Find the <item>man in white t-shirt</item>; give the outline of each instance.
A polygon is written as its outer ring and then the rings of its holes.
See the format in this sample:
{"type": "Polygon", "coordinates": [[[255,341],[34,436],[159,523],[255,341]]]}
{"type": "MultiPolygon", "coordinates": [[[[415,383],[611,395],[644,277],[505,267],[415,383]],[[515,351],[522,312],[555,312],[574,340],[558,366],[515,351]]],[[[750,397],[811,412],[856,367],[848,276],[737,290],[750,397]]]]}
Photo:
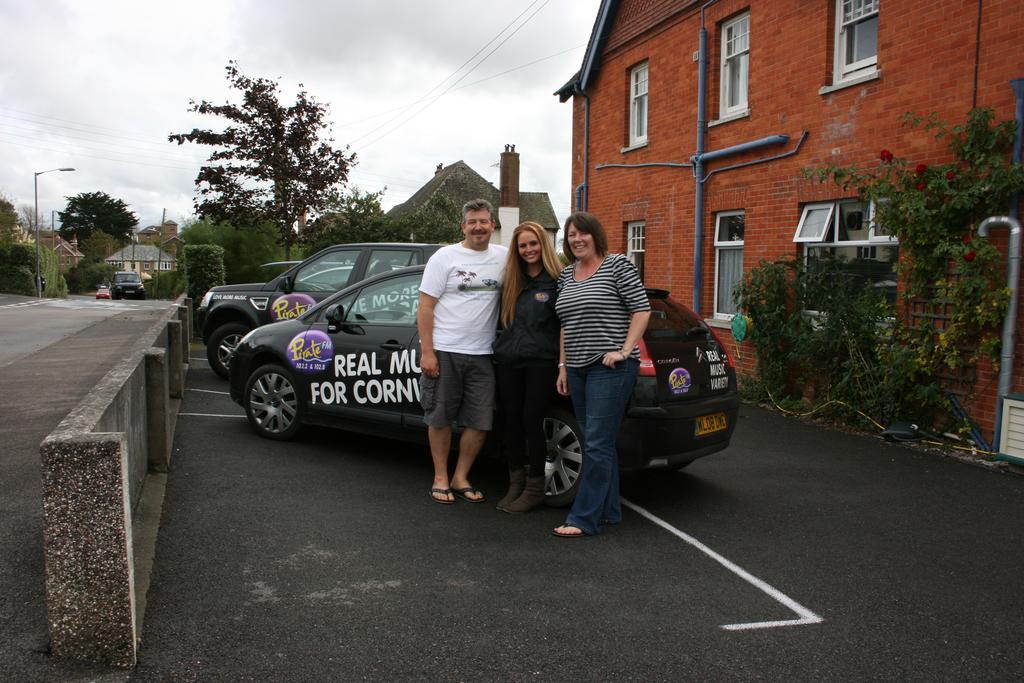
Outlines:
{"type": "Polygon", "coordinates": [[[504,266],[508,251],[505,247],[488,243],[495,228],[491,203],[478,198],[463,205],[462,242],[442,247],[428,260],[421,283],[417,319],[421,348],[420,394],[435,472],[430,497],[439,504],[452,504],[457,496],[471,503],[483,503],[484,495],[470,484],[467,476],[492,426],[495,403],[495,381],[491,355],[496,333],[504,266]],[[459,455],[453,475],[449,479],[448,464],[453,421],[463,427],[459,443],[459,455]]]}

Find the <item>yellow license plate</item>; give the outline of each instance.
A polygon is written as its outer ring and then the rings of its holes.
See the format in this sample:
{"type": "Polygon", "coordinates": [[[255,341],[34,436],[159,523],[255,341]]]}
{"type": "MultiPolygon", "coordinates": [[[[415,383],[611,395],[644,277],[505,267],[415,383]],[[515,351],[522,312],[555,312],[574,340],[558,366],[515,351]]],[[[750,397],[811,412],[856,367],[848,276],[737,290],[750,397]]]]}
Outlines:
{"type": "Polygon", "coordinates": [[[727,419],[724,413],[719,412],[710,415],[700,416],[696,418],[696,436],[701,436],[723,430],[727,429],[727,419]]]}

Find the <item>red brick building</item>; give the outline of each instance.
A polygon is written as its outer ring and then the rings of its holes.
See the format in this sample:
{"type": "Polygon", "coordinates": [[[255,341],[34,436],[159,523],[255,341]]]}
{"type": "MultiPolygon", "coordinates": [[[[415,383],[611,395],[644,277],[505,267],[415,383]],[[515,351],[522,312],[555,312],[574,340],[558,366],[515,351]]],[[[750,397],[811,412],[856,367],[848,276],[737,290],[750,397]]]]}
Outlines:
{"type": "MultiPolygon", "coordinates": [[[[951,161],[947,148],[924,132],[900,124],[902,113],[935,114],[946,122],[961,123],[973,106],[994,108],[997,120],[1014,119],[1016,100],[1010,81],[1024,77],[1024,54],[1020,40],[1024,23],[1024,3],[1019,0],[757,0],[603,0],[580,71],[557,93],[573,103],[573,205],[596,214],[609,231],[612,249],[631,254],[649,286],[666,287],[715,326],[730,348],[731,291],[741,275],[763,259],[812,258],[828,247],[853,259],[873,286],[894,294],[898,242],[871,224],[871,207],[835,186],[802,180],[802,170],[830,165],[874,166],[883,148],[915,162],[930,164],[951,161]]],[[[991,438],[995,419],[995,384],[990,368],[978,368],[977,396],[968,411],[991,438]]],[[[1024,386],[1024,368],[1018,343],[1013,386],[1017,392],[1024,386]]],[[[748,372],[752,352],[744,354],[748,372]]]]}

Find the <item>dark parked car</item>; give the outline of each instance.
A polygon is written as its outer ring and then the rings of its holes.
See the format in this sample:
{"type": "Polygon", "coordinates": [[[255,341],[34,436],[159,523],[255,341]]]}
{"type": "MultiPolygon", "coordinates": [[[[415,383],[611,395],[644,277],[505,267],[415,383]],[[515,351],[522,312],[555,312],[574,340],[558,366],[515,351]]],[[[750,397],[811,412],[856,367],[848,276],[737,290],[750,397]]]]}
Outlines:
{"type": "MultiPolygon", "coordinates": [[[[415,323],[422,266],[375,277],[345,289],[294,319],[261,327],[244,336],[230,360],[230,393],[233,400],[243,406],[253,430],[270,439],[290,439],[304,423],[325,425],[385,437],[426,443],[426,431],[419,402],[418,336],[415,323]]],[[[641,370],[618,441],[620,467],[626,471],[654,468],[681,468],[696,459],[727,447],[736,424],[739,403],[734,370],[725,350],[701,319],[662,290],[648,289],[653,314],[641,345],[641,370]]],[[[550,504],[564,504],[573,500],[584,457],[580,430],[567,399],[557,397],[545,418],[545,432],[548,441],[547,492],[550,504]]]]}
{"type": "Polygon", "coordinates": [[[390,272],[396,269],[425,263],[441,245],[400,243],[335,244],[300,262],[267,264],[271,266],[292,266],[269,282],[217,286],[206,292],[197,309],[197,323],[207,348],[207,358],[213,370],[222,377],[228,378],[228,358],[240,339],[251,329],[273,322],[296,318],[318,302],[345,287],[377,274],[390,272]]]}
{"type": "Polygon", "coordinates": [[[133,298],[142,299],[146,299],[145,287],[139,274],[134,272],[118,272],[114,275],[110,289],[111,299],[133,298]]]}

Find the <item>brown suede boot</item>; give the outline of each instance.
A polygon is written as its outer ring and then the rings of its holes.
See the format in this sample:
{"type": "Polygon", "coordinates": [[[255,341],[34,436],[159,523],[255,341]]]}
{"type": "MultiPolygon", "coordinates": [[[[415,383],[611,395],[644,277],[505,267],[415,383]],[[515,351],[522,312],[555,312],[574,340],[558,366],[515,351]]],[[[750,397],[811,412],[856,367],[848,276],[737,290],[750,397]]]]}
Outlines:
{"type": "Polygon", "coordinates": [[[496,505],[497,510],[505,511],[506,507],[520,497],[524,489],[526,481],[526,472],[524,467],[517,469],[513,469],[509,471],[509,488],[507,493],[496,505]]]}
{"type": "Polygon", "coordinates": [[[524,513],[535,508],[543,502],[545,498],[545,494],[544,489],[546,480],[544,476],[527,478],[523,492],[516,500],[504,507],[504,511],[511,513],[524,513]]]}

